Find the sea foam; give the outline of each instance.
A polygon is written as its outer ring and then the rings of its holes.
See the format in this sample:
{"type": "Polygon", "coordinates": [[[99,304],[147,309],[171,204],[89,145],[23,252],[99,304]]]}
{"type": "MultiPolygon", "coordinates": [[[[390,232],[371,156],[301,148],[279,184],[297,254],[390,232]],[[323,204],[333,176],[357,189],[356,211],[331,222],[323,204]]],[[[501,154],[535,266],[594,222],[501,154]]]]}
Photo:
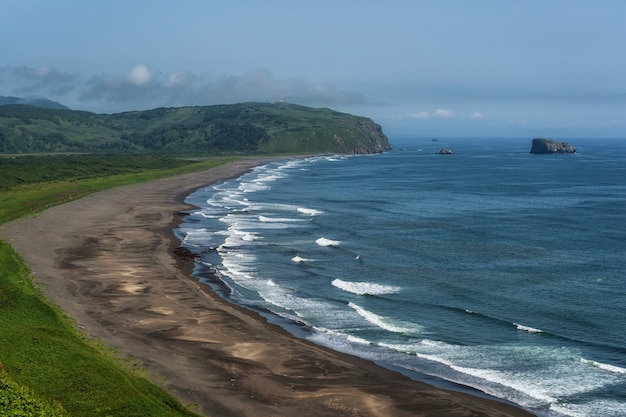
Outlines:
{"type": "Polygon", "coordinates": [[[313,261],[313,259],[305,258],[298,256],[294,256],[291,260],[294,262],[298,263],[305,262],[309,262],[313,261]]]}
{"type": "Polygon", "coordinates": [[[332,281],[331,284],[336,287],[347,292],[359,295],[376,295],[391,294],[399,292],[401,288],[396,286],[384,285],[374,283],[362,282],[349,282],[337,278],[332,281]]]}
{"type": "Polygon", "coordinates": [[[297,210],[300,213],[312,216],[316,216],[323,213],[324,212],[319,210],[301,207],[298,207],[297,210]]]}
{"type": "Polygon", "coordinates": [[[353,309],[362,317],[367,321],[372,324],[378,327],[391,332],[396,333],[409,333],[413,332],[417,330],[415,325],[411,325],[405,324],[405,326],[401,326],[393,323],[391,319],[380,316],[363,308],[362,307],[350,302],[348,305],[353,309]]]}
{"type": "Polygon", "coordinates": [[[527,326],[522,325],[517,323],[513,323],[516,327],[518,330],[525,331],[531,333],[543,333],[543,330],[527,326]]]}
{"type": "Polygon", "coordinates": [[[626,369],[624,368],[613,365],[603,363],[591,360],[586,360],[588,359],[581,358],[580,360],[582,363],[590,365],[606,371],[617,374],[626,374],[626,369]]]}
{"type": "Polygon", "coordinates": [[[333,240],[325,238],[326,237],[320,237],[322,238],[318,238],[315,242],[320,246],[339,246],[341,242],[337,240],[333,240]]]}

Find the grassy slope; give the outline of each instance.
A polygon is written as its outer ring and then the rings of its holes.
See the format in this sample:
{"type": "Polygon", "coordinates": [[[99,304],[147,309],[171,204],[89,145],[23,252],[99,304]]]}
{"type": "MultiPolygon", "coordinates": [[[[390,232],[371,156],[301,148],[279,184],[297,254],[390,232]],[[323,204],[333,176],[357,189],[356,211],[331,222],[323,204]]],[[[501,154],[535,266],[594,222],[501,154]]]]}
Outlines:
{"type": "MultiPolygon", "coordinates": [[[[43,415],[47,416],[66,415],[64,410],[74,416],[194,416],[172,397],[143,377],[129,363],[125,363],[112,352],[96,341],[86,339],[60,309],[50,304],[34,285],[28,269],[7,242],[0,241],[0,376],[0,415],[43,415]]],[[[136,172],[70,181],[64,180],[39,183],[34,178],[32,183],[14,187],[0,194],[0,223],[33,214],[46,208],[85,194],[112,187],[207,168],[226,162],[227,158],[186,164],[175,168],[146,170],[138,165],[136,172]]]]}
{"type": "Polygon", "coordinates": [[[323,108],[319,109],[284,103],[240,103],[242,104],[170,108],[163,108],[106,115],[78,111],[42,109],[29,106],[12,106],[0,107],[0,152],[10,153],[21,152],[116,151],[185,153],[194,152],[233,154],[238,153],[251,153],[352,152],[356,150],[374,150],[373,140],[386,144],[387,139],[371,120],[323,108]]]}

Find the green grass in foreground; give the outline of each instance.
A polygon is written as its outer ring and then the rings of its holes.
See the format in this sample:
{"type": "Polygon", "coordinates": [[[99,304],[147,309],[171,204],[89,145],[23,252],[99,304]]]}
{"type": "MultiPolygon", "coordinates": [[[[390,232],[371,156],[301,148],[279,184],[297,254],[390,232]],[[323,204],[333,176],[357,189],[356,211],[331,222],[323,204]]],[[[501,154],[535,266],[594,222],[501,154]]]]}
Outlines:
{"type": "MultiPolygon", "coordinates": [[[[141,372],[99,342],[85,338],[75,327],[73,322],[56,306],[49,303],[34,284],[28,268],[7,242],[0,242],[0,416],[179,416],[194,416],[193,412],[187,410],[174,398],[142,376],[141,372]]],[[[44,209],[93,192],[118,186],[212,167],[227,162],[230,158],[191,163],[174,168],[160,169],[80,180],[28,184],[0,194],[0,223],[36,213],[44,209]]]]}

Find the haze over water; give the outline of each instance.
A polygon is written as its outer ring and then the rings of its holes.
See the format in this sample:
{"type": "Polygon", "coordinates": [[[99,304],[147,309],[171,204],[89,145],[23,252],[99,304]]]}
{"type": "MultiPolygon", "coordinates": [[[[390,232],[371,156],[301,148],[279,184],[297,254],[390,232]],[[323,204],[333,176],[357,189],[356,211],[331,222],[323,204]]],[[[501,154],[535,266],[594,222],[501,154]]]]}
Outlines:
{"type": "Polygon", "coordinates": [[[414,140],[403,144],[393,140],[394,150],[383,155],[322,157],[274,162],[238,178],[195,191],[187,201],[198,206],[176,232],[188,248],[202,255],[195,273],[234,302],[274,312],[286,328],[317,343],[407,370],[466,385],[516,403],[541,416],[625,416],[626,408],[626,234],[626,143],[618,140],[573,140],[578,155],[530,155],[530,139],[471,140],[459,139],[440,143],[414,140]],[[434,155],[443,146],[453,149],[454,155],[434,155]],[[288,322],[305,323],[307,331],[288,322]],[[222,281],[210,278],[215,271],[222,281]]]}

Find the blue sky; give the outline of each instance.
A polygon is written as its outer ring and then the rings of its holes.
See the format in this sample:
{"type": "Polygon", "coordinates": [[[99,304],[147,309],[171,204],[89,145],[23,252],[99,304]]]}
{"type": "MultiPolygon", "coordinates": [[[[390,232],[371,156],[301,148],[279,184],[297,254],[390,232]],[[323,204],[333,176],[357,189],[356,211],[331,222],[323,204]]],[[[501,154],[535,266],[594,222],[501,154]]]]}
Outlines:
{"type": "Polygon", "coordinates": [[[255,101],[285,101],[317,107],[326,107],[374,118],[390,137],[546,137],[568,139],[578,137],[626,137],[626,1],[620,0],[456,0],[371,1],[367,0],[302,1],[108,0],[0,0],[0,95],[25,97],[44,96],[76,109],[107,113],[167,106],[202,105],[255,101]]]}

